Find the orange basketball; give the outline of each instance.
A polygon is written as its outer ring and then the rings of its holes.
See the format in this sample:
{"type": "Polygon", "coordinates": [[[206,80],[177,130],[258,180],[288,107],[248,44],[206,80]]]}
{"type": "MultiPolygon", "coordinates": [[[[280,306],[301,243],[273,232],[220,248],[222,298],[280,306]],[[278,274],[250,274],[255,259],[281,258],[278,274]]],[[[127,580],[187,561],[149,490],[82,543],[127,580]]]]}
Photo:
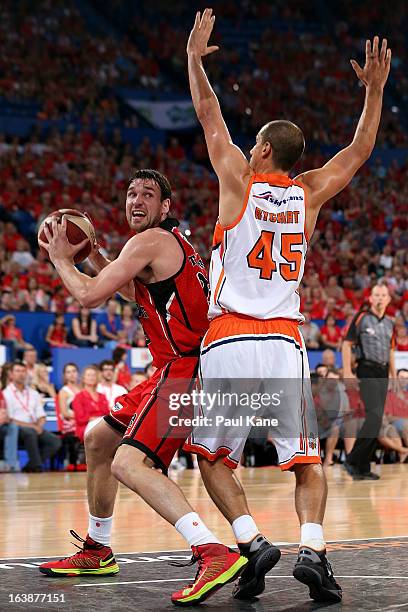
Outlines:
{"type": "MultiPolygon", "coordinates": [[[[78,244],[88,237],[88,243],[74,256],[74,263],[80,263],[86,259],[89,255],[95,242],[95,231],[91,221],[88,216],[81,212],[73,209],[61,209],[52,213],[46,217],[39,228],[38,237],[42,241],[47,243],[48,241],[44,231],[44,225],[51,222],[55,217],[60,224],[64,215],[67,222],[67,227],[66,231],[68,240],[72,245],[78,244]]],[[[41,252],[46,256],[48,255],[47,250],[40,246],[41,252]]]]}

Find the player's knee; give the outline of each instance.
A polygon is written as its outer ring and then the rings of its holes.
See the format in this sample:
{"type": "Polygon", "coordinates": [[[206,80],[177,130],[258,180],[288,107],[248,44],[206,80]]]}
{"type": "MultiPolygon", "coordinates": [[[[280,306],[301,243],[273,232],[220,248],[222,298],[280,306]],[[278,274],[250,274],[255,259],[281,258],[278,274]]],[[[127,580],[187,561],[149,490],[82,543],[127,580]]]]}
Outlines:
{"type": "Polygon", "coordinates": [[[126,444],[120,446],[116,453],[111,465],[111,473],[116,479],[127,486],[131,478],[132,488],[137,493],[146,486],[146,478],[148,481],[151,477],[151,468],[153,464],[151,460],[146,458],[145,454],[140,450],[126,444]]]}
{"type": "Polygon", "coordinates": [[[87,458],[99,459],[105,461],[110,460],[109,453],[107,453],[106,445],[104,445],[103,440],[98,428],[93,428],[85,434],[84,440],[84,444],[87,458]]]}
{"type": "Polygon", "coordinates": [[[132,466],[132,487],[135,492],[137,492],[138,486],[139,465],[130,463],[126,452],[121,452],[122,447],[120,447],[113,460],[111,466],[111,473],[118,481],[127,486],[128,485],[129,471],[129,466],[132,466]]]}
{"type": "Polygon", "coordinates": [[[125,480],[125,463],[122,457],[121,456],[120,452],[118,452],[112,461],[111,470],[112,475],[119,481],[125,484],[127,484],[123,481],[125,480]]]}
{"type": "Polygon", "coordinates": [[[293,466],[293,471],[295,474],[297,482],[301,482],[308,481],[316,479],[321,479],[325,480],[325,474],[321,463],[298,463],[293,466]]]}
{"type": "Polygon", "coordinates": [[[210,478],[215,477],[216,473],[218,476],[220,472],[226,472],[226,473],[231,471],[225,464],[222,457],[220,457],[214,461],[209,460],[203,456],[197,455],[198,464],[201,474],[210,478]]]}

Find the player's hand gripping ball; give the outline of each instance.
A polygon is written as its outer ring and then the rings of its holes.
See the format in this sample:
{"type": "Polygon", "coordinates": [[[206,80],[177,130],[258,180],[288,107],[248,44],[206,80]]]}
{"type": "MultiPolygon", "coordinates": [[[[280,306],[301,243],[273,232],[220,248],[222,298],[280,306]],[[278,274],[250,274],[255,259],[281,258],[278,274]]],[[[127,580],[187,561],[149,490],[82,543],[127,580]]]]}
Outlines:
{"type": "MultiPolygon", "coordinates": [[[[64,216],[66,226],[66,237],[70,245],[78,245],[85,242],[84,246],[73,256],[74,263],[78,264],[85,260],[91,252],[96,240],[94,228],[90,219],[87,215],[79,211],[72,209],[60,209],[50,214],[42,223],[38,232],[38,240],[44,243],[49,243],[44,227],[47,223],[48,232],[52,234],[51,223],[56,220],[58,224],[61,224],[64,216]]],[[[46,248],[40,244],[40,251],[49,258],[49,254],[46,248]]]]}

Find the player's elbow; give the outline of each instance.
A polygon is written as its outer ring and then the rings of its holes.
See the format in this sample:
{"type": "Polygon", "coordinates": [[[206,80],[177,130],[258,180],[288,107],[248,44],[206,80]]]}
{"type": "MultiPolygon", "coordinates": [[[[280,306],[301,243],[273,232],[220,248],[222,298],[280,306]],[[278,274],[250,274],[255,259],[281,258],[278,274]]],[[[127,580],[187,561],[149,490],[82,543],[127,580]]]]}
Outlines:
{"type": "Polygon", "coordinates": [[[371,143],[365,141],[363,142],[354,143],[354,148],[356,160],[356,165],[360,166],[364,164],[370,157],[372,153],[375,143],[371,143]]]}
{"type": "Polygon", "coordinates": [[[89,293],[88,292],[84,293],[80,296],[79,296],[78,300],[81,305],[82,306],[86,308],[94,308],[98,306],[102,303],[101,300],[97,299],[89,293]]]}
{"type": "Polygon", "coordinates": [[[369,160],[369,157],[370,159],[374,147],[370,146],[364,146],[361,150],[360,154],[361,158],[361,162],[362,164],[369,160]]]}

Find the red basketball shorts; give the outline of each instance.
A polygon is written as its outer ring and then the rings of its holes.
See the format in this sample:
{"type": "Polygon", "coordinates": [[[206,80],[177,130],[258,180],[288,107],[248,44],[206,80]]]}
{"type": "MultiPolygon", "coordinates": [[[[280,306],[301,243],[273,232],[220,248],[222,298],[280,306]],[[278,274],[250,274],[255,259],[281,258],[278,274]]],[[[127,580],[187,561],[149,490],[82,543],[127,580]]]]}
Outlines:
{"type": "Polygon", "coordinates": [[[190,404],[175,408],[172,404],[172,398],[185,394],[189,394],[195,388],[198,368],[198,357],[180,357],[157,370],[151,378],[140,384],[127,394],[119,397],[105,420],[110,426],[123,435],[122,444],[127,444],[135,447],[144,452],[165,474],[175,454],[183,445],[191,431],[191,426],[182,424],[193,416],[193,408],[190,404]]]}

